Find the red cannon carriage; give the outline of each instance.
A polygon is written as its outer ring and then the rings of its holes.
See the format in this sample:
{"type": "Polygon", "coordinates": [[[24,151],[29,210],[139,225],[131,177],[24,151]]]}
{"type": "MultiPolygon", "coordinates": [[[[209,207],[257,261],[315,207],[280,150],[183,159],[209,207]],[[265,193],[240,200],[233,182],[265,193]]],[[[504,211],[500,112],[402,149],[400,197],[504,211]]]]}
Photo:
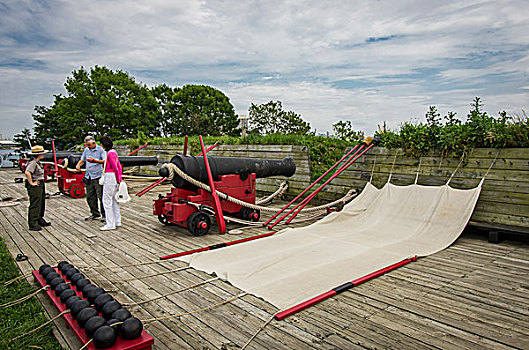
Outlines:
{"type": "MultiPolygon", "coordinates": [[[[273,176],[291,176],[295,173],[296,167],[294,161],[290,158],[279,160],[241,158],[221,157],[207,157],[211,170],[215,189],[243,202],[254,204],[256,195],[256,179],[273,176]]],[[[159,221],[165,225],[174,224],[185,227],[194,235],[199,236],[207,233],[211,225],[210,216],[215,214],[211,208],[215,206],[213,197],[211,193],[194,185],[175,173],[171,181],[174,187],[171,192],[154,200],[153,213],[158,216],[159,221]]],[[[177,155],[172,158],[170,167],[163,166],[159,172],[160,176],[167,178],[170,174],[171,167],[175,166],[195,180],[208,183],[208,178],[203,157],[177,155]]],[[[259,221],[260,214],[258,210],[248,208],[224,199],[221,203],[222,212],[228,215],[237,216],[244,220],[259,221]]]]}

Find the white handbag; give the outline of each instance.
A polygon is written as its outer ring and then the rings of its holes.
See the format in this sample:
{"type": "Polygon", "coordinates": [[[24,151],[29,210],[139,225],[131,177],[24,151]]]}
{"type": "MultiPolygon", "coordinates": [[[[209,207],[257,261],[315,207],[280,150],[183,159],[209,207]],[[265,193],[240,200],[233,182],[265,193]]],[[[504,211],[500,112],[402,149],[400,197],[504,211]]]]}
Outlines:
{"type": "Polygon", "coordinates": [[[127,184],[122,180],[119,185],[118,191],[116,194],[115,198],[118,203],[125,203],[131,200],[131,198],[128,193],[128,191],[127,184]]]}
{"type": "Polygon", "coordinates": [[[102,187],[104,184],[104,180],[106,168],[108,155],[107,156],[105,159],[102,175],[99,179],[99,183],[102,187]]]}

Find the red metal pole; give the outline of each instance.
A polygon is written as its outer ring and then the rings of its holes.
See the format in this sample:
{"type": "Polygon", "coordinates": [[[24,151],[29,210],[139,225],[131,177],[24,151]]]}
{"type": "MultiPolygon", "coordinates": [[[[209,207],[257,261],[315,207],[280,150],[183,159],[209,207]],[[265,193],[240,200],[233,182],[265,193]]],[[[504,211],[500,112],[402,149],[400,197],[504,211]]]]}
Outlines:
{"type": "MultiPolygon", "coordinates": [[[[342,165],[339,169],[335,171],[335,173],[311,194],[304,199],[293,208],[289,212],[278,219],[271,225],[268,226],[269,229],[271,229],[280,222],[297,209],[301,207],[302,208],[322,189],[336,177],[348,167],[375,144],[371,144],[368,148],[362,150],[362,147],[353,155],[348,159],[346,163],[342,165]],[[358,153],[359,151],[363,151],[359,154],[358,153]]],[[[286,222],[288,223],[292,220],[293,216],[286,222]]],[[[298,210],[294,216],[300,211],[302,210],[298,210]]]]}
{"type": "Polygon", "coordinates": [[[185,135],[184,145],[182,154],[185,156],[186,155],[187,155],[188,139],[188,135],[185,135]]]}
{"type": "Polygon", "coordinates": [[[142,149],[148,145],[148,142],[146,143],[142,146],[138,148],[132,152],[127,155],[128,156],[130,156],[142,149]]]}
{"type": "MultiPolygon", "coordinates": [[[[284,207],[278,212],[275,214],[263,224],[263,227],[267,225],[287,208],[291,205],[323,178],[339,164],[354,151],[362,144],[358,144],[353,148],[337,162],[322,175],[316,180],[308,187],[298,195],[284,207]]],[[[357,151],[358,152],[361,148],[357,151]]]]}
{"type": "MultiPolygon", "coordinates": [[[[298,205],[299,209],[287,220],[287,224],[291,222],[299,213],[317,194],[329,183],[335,178],[341,174],[348,167],[364,154],[371,148],[375,145],[373,144],[372,144],[364,150],[364,151],[342,167],[334,174],[323,184],[310,195],[306,198],[298,205]]],[[[296,209],[295,207],[291,212],[296,209]]]]}
{"type": "Polygon", "coordinates": [[[136,192],[136,196],[141,197],[141,196],[149,191],[160,184],[168,178],[163,177],[163,178],[160,179],[149,185],[145,188],[137,193],[136,192]]]}
{"type": "Polygon", "coordinates": [[[418,261],[416,256],[412,258],[403,260],[397,263],[388,266],[350,282],[345,283],[328,291],[280,312],[274,315],[275,320],[282,320],[292,315],[318,303],[368,281],[412,262],[418,261]]]}
{"type": "MultiPolygon", "coordinates": [[[[168,178],[164,177],[149,185],[145,188],[137,193],[136,192],[136,196],[142,197],[141,196],[160,184],[168,178]]],[[[187,146],[188,136],[186,135],[183,154],[186,155],[187,151],[187,146]]],[[[212,149],[216,147],[221,140],[218,141],[212,146],[207,149],[206,148],[206,153],[210,151],[212,149]]],[[[201,152],[198,156],[202,155],[202,152],[201,152]]],[[[143,147],[147,145],[147,144],[143,146],[143,147]]]]}
{"type": "Polygon", "coordinates": [[[207,157],[207,152],[205,148],[202,136],[199,136],[202,151],[205,165],[211,190],[211,194],[213,201],[216,219],[218,226],[220,234],[224,234],[226,231],[225,221],[223,215],[220,200],[216,192],[212,175],[211,171],[207,157]]]}
{"type": "Polygon", "coordinates": [[[220,248],[250,241],[270,236],[278,232],[279,231],[273,231],[275,232],[270,232],[237,240],[232,241],[225,243],[218,244],[200,248],[190,250],[161,257],[160,259],[163,260],[184,256],[199,252],[217,249],[220,248]]]}
{"type": "Polygon", "coordinates": [[[58,173],[58,167],[56,155],[56,151],[54,141],[52,141],[52,145],[54,160],[55,168],[55,172],[58,173]]]}
{"type": "MultiPolygon", "coordinates": [[[[221,143],[222,143],[222,140],[219,140],[217,141],[211,146],[206,149],[205,152],[206,153],[215,148],[221,143]]],[[[197,155],[198,156],[196,157],[201,156],[204,154],[204,149],[202,152],[197,155]]]]}

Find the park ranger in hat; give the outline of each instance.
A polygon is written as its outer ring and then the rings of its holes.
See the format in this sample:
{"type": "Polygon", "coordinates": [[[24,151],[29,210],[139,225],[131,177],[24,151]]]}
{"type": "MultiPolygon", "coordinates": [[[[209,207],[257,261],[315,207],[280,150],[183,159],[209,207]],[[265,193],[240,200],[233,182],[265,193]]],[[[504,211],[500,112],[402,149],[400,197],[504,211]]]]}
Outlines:
{"type": "Polygon", "coordinates": [[[29,198],[28,217],[28,222],[29,230],[36,231],[42,230],[42,227],[52,225],[44,219],[45,207],[45,195],[44,172],[43,168],[40,162],[44,156],[48,151],[43,148],[43,146],[35,145],[28,154],[31,158],[26,167],[25,173],[26,177],[25,185],[27,189],[29,198]]]}

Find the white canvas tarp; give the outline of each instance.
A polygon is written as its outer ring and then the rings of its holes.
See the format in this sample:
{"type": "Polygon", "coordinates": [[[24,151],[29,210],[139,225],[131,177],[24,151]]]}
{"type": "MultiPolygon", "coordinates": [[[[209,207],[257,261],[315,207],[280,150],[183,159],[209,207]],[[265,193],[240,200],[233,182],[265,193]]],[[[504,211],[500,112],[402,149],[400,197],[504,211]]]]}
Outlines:
{"type": "Polygon", "coordinates": [[[456,240],[468,222],[478,198],[482,186],[467,190],[459,190],[447,186],[424,186],[420,185],[398,186],[388,183],[381,190],[368,183],[361,194],[339,212],[331,214],[310,226],[283,230],[269,237],[220,249],[194,254],[179,259],[189,262],[191,267],[215,274],[243,290],[263,298],[282,310],[340,285],[410,257],[430,255],[447,247],[456,240]]]}

